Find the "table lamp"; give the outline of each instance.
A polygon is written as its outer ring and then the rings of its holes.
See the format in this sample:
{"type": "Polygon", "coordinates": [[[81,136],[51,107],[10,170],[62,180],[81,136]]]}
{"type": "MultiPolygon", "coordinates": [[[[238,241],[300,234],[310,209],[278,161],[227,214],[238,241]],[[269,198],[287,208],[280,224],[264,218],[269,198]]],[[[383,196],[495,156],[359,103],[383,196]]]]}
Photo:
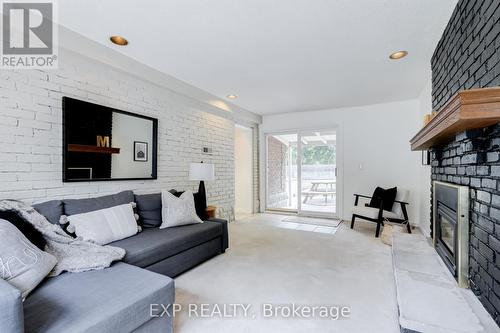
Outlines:
{"type": "Polygon", "coordinates": [[[203,205],[203,211],[205,211],[207,207],[206,198],[206,192],[205,188],[204,181],[211,181],[215,180],[214,169],[214,165],[209,163],[205,163],[201,162],[202,163],[190,163],[189,175],[189,179],[195,181],[200,181],[198,192],[199,197],[200,201],[203,205]]]}

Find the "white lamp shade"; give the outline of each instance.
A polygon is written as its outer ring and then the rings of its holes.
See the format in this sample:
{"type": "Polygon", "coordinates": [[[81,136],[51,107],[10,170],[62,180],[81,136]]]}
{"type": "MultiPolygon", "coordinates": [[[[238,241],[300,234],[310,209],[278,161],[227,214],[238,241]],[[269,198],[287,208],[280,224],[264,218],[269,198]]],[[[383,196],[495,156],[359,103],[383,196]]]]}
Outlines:
{"type": "Polygon", "coordinates": [[[214,170],[214,166],[213,164],[205,163],[190,163],[189,175],[189,179],[195,181],[211,181],[215,180],[214,170]]]}

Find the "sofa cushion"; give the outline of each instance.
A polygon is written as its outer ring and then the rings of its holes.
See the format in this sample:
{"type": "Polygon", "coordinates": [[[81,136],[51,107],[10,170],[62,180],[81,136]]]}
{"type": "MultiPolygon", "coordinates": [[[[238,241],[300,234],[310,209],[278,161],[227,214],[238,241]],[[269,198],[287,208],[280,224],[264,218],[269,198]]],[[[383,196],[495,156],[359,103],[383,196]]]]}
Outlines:
{"type": "Polygon", "coordinates": [[[146,267],[162,260],[217,237],[222,236],[222,224],[215,222],[205,222],[205,223],[182,226],[163,229],[146,229],[142,232],[134,236],[118,241],[109,244],[109,245],[119,247],[126,250],[126,255],[123,261],[127,263],[141,267],[146,267]]]}
{"type": "Polygon", "coordinates": [[[58,224],[61,216],[64,214],[64,208],[62,200],[53,200],[33,205],[33,208],[39,213],[44,216],[47,220],[53,224],[58,224]]]}
{"type": "Polygon", "coordinates": [[[130,332],[139,327],[151,319],[150,314],[150,304],[172,304],[174,300],[174,281],[168,277],[122,263],[118,263],[107,269],[77,273],[66,273],[54,278],[50,278],[29,296],[24,303],[25,328],[26,332],[130,332]]]}
{"type": "Polygon", "coordinates": [[[161,193],[155,193],[153,194],[135,195],[135,199],[137,206],[137,213],[139,216],[139,222],[143,227],[148,228],[152,228],[159,227],[162,222],[162,204],[161,193]]]}
{"type": "MultiPolygon", "coordinates": [[[[155,228],[159,227],[162,223],[162,197],[161,193],[155,193],[152,194],[135,195],[135,200],[137,204],[137,213],[139,216],[139,224],[146,228],[155,228]]],[[[169,190],[169,192],[177,196],[181,195],[174,189],[169,190]]]]}
{"type": "MultiPolygon", "coordinates": [[[[142,226],[146,228],[154,228],[159,227],[162,223],[162,197],[160,193],[135,195],[135,200],[137,204],[137,212],[140,218],[139,221],[142,226]]],[[[206,214],[204,204],[201,200],[202,199],[198,192],[193,194],[196,212],[200,219],[205,220],[206,218],[206,214]]],[[[168,191],[178,197],[180,197],[184,192],[173,189],[168,191]]]]}
{"type": "Polygon", "coordinates": [[[129,203],[134,202],[134,195],[132,191],[124,191],[119,193],[111,195],[94,198],[74,199],[69,199],[63,200],[64,206],[64,211],[65,215],[72,215],[84,213],[108,208],[120,205],[129,203]]]}
{"type": "Polygon", "coordinates": [[[21,291],[2,279],[0,279],[0,332],[9,332],[20,333],[24,332],[24,320],[23,301],[21,291]]]}

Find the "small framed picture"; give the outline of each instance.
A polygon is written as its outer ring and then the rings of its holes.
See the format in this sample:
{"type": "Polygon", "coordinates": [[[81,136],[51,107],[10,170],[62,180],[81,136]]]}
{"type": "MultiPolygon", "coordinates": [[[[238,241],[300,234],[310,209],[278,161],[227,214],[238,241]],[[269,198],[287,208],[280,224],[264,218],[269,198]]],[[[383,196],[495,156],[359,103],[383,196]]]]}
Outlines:
{"type": "Polygon", "coordinates": [[[147,162],[148,160],[148,144],[149,143],[145,142],[134,141],[134,161],[143,162],[147,162]]]}
{"type": "Polygon", "coordinates": [[[430,165],[430,151],[426,150],[423,150],[422,153],[422,165],[430,165]]]}

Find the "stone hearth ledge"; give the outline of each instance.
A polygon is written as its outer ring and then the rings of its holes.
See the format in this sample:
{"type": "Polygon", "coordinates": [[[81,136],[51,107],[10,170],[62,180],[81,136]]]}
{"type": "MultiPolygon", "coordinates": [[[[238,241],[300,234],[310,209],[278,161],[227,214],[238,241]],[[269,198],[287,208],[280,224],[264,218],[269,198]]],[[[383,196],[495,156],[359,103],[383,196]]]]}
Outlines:
{"type": "Polygon", "coordinates": [[[458,287],[457,283],[433,248],[421,234],[410,234],[398,233],[393,235],[393,261],[401,332],[428,332],[432,333],[457,332],[471,333],[482,332],[500,332],[499,328],[474,295],[471,290],[458,287]]]}

